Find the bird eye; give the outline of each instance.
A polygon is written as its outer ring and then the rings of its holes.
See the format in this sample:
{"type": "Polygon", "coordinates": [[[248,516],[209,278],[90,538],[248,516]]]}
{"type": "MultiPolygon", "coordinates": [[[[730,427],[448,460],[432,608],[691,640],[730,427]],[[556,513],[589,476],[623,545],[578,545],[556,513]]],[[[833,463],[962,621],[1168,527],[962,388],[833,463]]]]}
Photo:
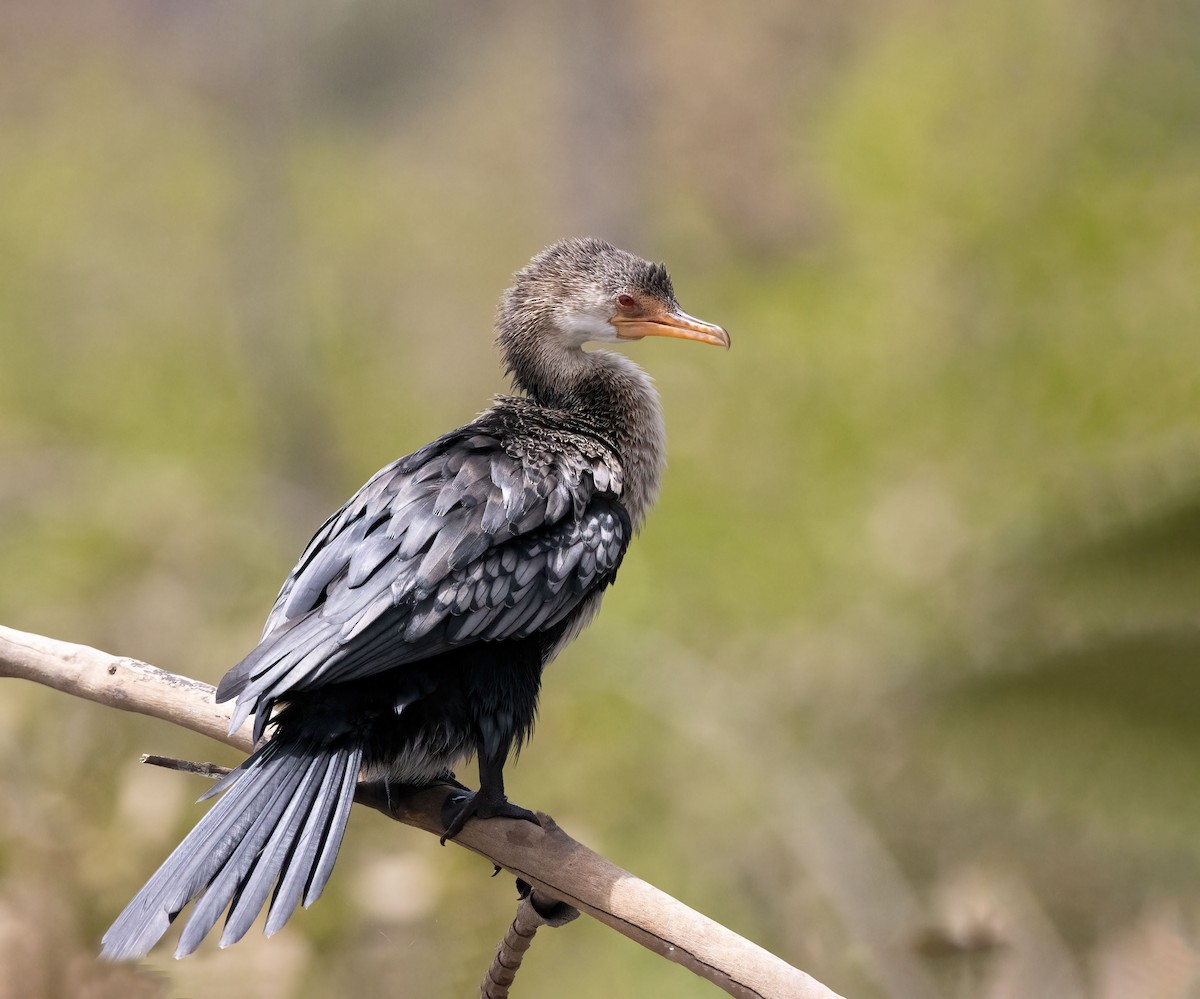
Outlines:
{"type": "Polygon", "coordinates": [[[633,312],[637,307],[637,303],[633,296],[626,294],[620,294],[616,300],[618,308],[625,312],[633,312]]]}

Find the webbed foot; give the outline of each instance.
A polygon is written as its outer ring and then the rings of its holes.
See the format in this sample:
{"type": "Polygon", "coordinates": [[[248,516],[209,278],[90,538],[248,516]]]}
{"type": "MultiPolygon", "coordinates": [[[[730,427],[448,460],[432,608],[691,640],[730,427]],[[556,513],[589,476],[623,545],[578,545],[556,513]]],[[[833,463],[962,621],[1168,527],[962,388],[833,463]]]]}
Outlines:
{"type": "Polygon", "coordinates": [[[483,819],[503,817],[528,821],[540,826],[540,821],[534,812],[510,802],[504,795],[488,794],[484,789],[473,793],[452,795],[447,798],[442,814],[445,830],[440,838],[442,846],[459,833],[470,818],[475,817],[483,819]]]}

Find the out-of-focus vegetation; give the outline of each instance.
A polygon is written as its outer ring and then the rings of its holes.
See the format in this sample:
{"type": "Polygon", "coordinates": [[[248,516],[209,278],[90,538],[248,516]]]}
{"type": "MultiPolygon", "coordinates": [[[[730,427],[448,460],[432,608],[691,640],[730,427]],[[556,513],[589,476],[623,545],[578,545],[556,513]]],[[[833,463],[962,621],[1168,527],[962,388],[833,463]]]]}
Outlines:
{"type": "MultiPolygon", "coordinates": [[[[471,416],[502,384],[488,340],[493,304],[512,270],[555,237],[589,231],[670,263],[683,306],[732,330],[729,355],[664,341],[634,348],[664,394],[672,447],[666,491],[597,623],[549,672],[538,734],[509,778],[513,799],[544,810],[613,859],[855,997],[1180,997],[1200,987],[1200,12],[1184,0],[964,0],[960,3],[534,4],[136,2],[7,4],[0,28],[0,621],[148,660],[213,682],[252,645],[277,587],[314,527],[377,467],[471,416]]],[[[0,711],[0,996],[432,997],[471,994],[510,915],[514,892],[477,859],[365,813],[355,815],[331,889],[278,935],[173,963],[168,943],[138,969],[94,962],[101,931],[199,814],[190,779],[136,766],[141,750],[230,762],[228,752],[173,729],[8,681],[0,711]]],[[[700,996],[714,989],[585,920],[539,939],[518,984],[527,996],[700,996]]]]}

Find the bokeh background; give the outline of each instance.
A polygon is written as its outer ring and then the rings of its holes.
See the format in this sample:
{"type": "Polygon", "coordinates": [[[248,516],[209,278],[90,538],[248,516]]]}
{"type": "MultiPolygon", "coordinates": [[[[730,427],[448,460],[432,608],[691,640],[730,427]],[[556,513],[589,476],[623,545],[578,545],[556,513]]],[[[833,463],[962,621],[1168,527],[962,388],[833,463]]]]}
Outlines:
{"type": "MultiPolygon", "coordinates": [[[[663,496],[596,624],[548,673],[538,733],[509,777],[510,792],[624,866],[854,997],[1176,997],[1200,995],[1200,7],[1187,0],[959,0],[567,2],[58,0],[0,7],[0,622],[134,656],[213,682],[253,644],[278,586],[314,528],[379,466],[471,417],[503,384],[490,343],[491,312],[512,271],[554,238],[591,232],[670,264],[683,307],[732,330],[729,354],[664,340],[630,349],[658,381],[668,417],[671,463],[663,496]]],[[[0,696],[0,997],[444,997],[471,995],[513,910],[513,887],[479,859],[364,811],[355,815],[328,893],[278,935],[173,962],[169,943],[137,968],[94,961],[102,930],[199,815],[194,779],[138,766],[142,751],[234,763],[232,752],[161,724],[7,680],[0,696]]],[[[517,984],[522,996],[709,996],[717,989],[586,920],[539,938],[517,984]]]]}

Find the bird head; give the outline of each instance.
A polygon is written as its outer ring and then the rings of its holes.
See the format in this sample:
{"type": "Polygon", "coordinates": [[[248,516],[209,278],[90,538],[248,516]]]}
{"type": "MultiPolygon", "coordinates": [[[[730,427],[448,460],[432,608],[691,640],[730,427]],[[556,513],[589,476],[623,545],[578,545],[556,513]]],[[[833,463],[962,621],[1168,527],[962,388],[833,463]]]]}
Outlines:
{"type": "Polygon", "coordinates": [[[694,318],[683,311],[676,300],[669,275],[663,265],[652,263],[594,237],[558,241],[538,254],[518,274],[501,301],[497,324],[502,342],[519,332],[527,335],[534,331],[555,336],[565,345],[577,348],[588,342],[609,343],[637,340],[650,336],[674,337],[729,347],[731,338],[723,328],[694,318]]]}

